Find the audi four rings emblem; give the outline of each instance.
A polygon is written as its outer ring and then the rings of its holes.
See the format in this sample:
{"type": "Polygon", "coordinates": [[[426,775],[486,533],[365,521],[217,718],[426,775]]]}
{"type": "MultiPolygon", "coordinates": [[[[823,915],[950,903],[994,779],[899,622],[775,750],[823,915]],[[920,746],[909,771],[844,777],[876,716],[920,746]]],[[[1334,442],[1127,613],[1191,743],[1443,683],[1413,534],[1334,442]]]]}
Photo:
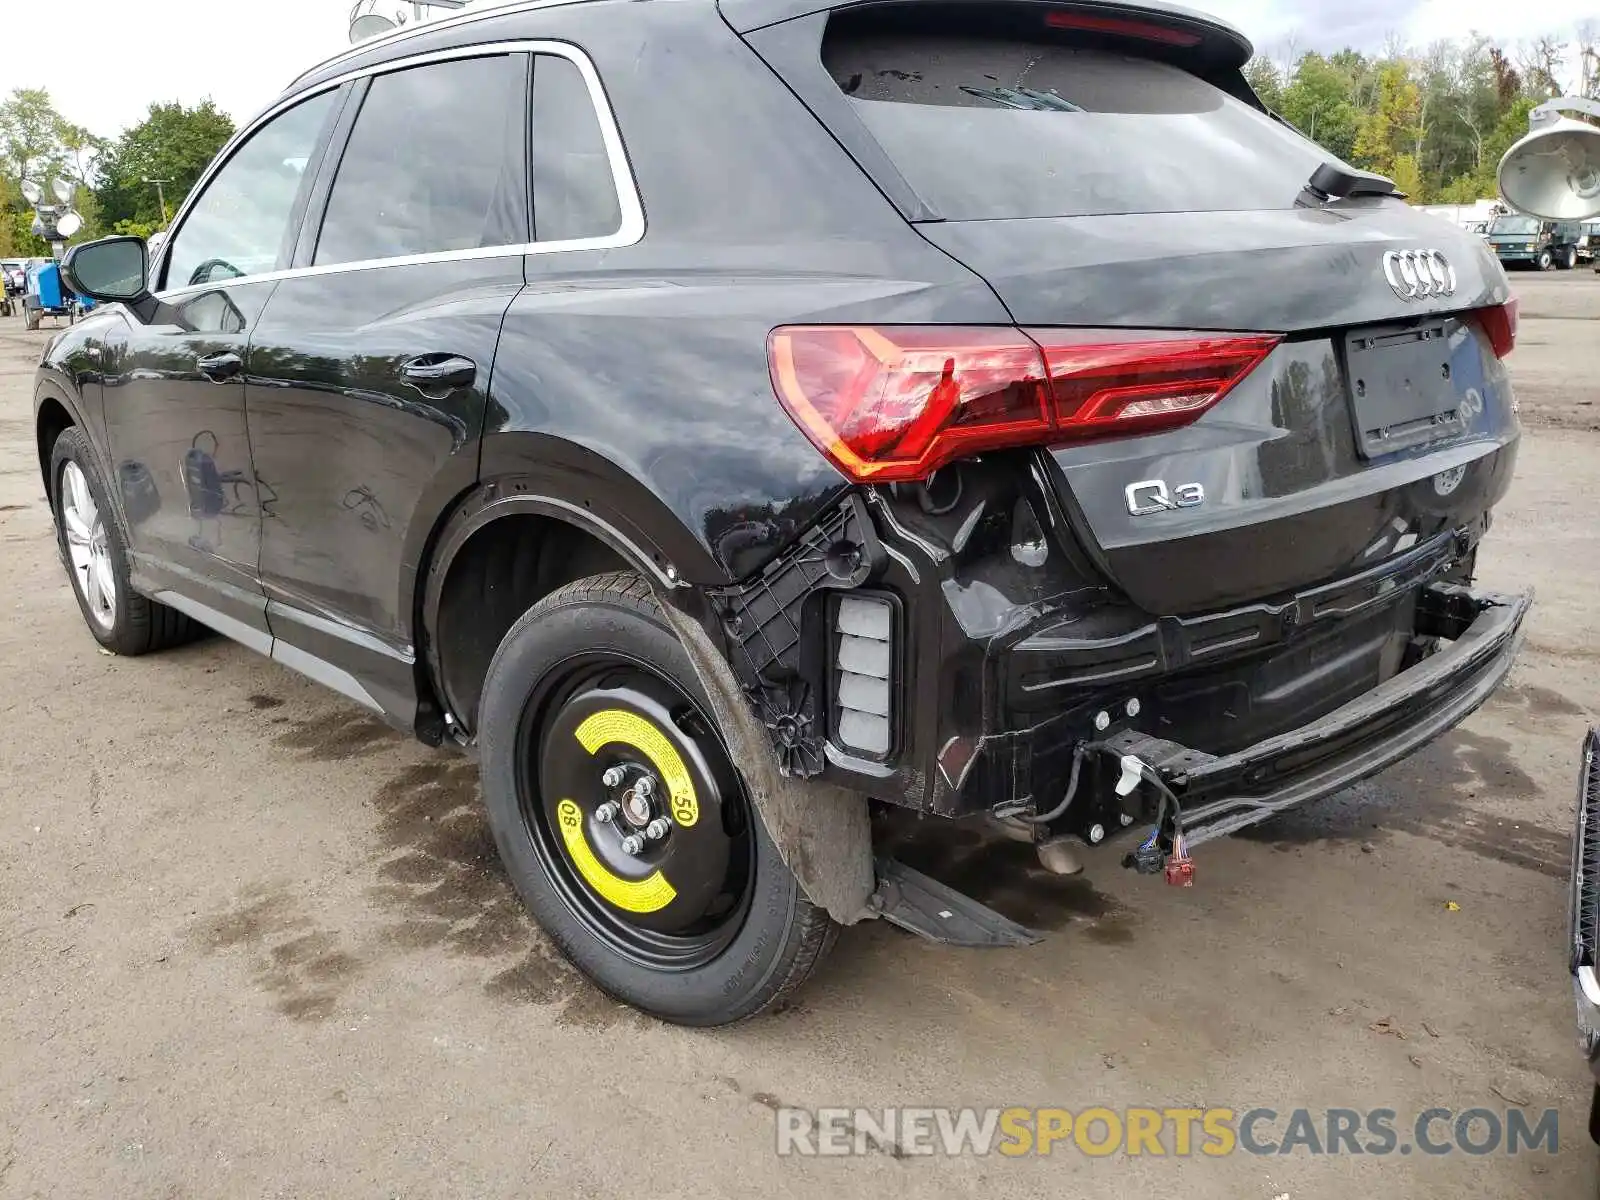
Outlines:
{"type": "Polygon", "coordinates": [[[1456,291],[1457,277],[1455,270],[1441,252],[1435,249],[1388,251],[1382,257],[1383,272],[1392,290],[1403,300],[1414,300],[1452,295],[1456,291]]]}

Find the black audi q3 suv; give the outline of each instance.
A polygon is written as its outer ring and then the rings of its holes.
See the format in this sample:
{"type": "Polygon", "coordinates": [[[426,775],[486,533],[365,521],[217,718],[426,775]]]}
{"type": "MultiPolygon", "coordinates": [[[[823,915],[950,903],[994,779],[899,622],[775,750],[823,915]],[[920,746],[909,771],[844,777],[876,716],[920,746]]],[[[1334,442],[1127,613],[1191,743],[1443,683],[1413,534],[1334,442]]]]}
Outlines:
{"type": "Polygon", "coordinates": [[[143,654],[210,627],[314,678],[422,739],[475,754],[498,850],[526,905],[569,957],[610,993],[673,1022],[732,1022],[783,1000],[815,968],[840,926],[876,916],[952,943],[1021,944],[1032,932],[895,860],[877,818],[894,810],[997,823],[1060,872],[1103,861],[1191,883],[1194,846],[1350,784],[1433,739],[1482,703],[1508,671],[1530,599],[1473,589],[1475,549],[1511,479],[1520,427],[1506,369],[1517,317],[1502,269],[1484,242],[1410,209],[1387,180],[1340,163],[1265,109],[1241,76],[1251,45],[1227,24],[1151,1],[587,0],[482,7],[359,45],[302,75],[219,155],[155,252],[127,237],[77,247],[65,265],[74,288],[105,303],[50,344],[37,379],[37,443],[65,560],[91,633],[114,653],[143,654]]]}

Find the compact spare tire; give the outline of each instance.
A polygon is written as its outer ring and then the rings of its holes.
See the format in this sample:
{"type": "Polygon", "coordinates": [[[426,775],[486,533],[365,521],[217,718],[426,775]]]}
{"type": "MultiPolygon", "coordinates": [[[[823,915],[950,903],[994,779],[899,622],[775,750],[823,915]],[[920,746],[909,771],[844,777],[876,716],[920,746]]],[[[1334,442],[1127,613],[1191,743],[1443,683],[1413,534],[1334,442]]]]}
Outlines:
{"type": "Polygon", "coordinates": [[[808,900],[769,838],[728,751],[693,668],[644,579],[631,572],[580,579],[545,598],[517,621],[501,643],[488,672],[478,715],[482,782],[488,813],[501,857],[526,906],[567,957],[605,992],[665,1020],[692,1025],[725,1025],[783,1003],[815,968],[834,939],[838,926],[808,900]]]}

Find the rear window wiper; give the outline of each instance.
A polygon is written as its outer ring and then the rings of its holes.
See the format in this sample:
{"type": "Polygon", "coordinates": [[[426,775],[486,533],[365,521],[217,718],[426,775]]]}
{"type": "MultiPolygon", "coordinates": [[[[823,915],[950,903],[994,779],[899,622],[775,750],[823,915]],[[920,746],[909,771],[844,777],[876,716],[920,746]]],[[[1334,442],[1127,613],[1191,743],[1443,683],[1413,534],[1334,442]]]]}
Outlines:
{"type": "Polygon", "coordinates": [[[1082,108],[1054,93],[1038,91],[1030,88],[1006,88],[1002,87],[978,88],[961,85],[960,90],[967,94],[1018,110],[1083,112],[1082,108]]]}
{"type": "Polygon", "coordinates": [[[1394,181],[1374,173],[1358,170],[1329,160],[1318,167],[1307,182],[1306,188],[1318,201],[1367,195],[1400,196],[1394,181]]]}

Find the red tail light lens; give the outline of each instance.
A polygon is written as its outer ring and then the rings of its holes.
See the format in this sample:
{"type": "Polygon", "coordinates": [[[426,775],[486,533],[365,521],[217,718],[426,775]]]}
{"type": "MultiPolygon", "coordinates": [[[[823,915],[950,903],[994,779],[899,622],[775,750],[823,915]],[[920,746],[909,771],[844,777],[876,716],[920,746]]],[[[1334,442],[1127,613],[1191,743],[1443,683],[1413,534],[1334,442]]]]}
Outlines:
{"type": "Polygon", "coordinates": [[[805,433],[848,477],[859,482],[921,479],[946,462],[988,449],[1044,440],[1052,430],[1039,347],[1014,328],[780,327],[769,337],[769,365],[780,402],[805,433]]]}
{"type": "Polygon", "coordinates": [[[1513,298],[1503,305],[1479,310],[1478,316],[1497,358],[1504,359],[1514,350],[1518,330],[1520,302],[1519,298],[1513,298]]]}
{"type": "Polygon", "coordinates": [[[1019,330],[1011,328],[804,326],[776,328],[769,338],[769,366],[780,403],[818,448],[854,482],[885,482],[922,479],[944,464],[988,450],[1062,440],[1124,436],[1184,425],[1215,404],[1278,344],[1272,336],[1188,336],[1097,331],[1019,330]]]}
{"type": "Polygon", "coordinates": [[[1044,350],[1061,436],[1072,439],[1125,436],[1186,424],[1214,405],[1271,352],[1280,339],[1273,336],[1174,337],[1162,334],[1136,335],[1117,334],[1115,341],[1107,340],[1107,331],[1030,330],[1044,350]]]}

